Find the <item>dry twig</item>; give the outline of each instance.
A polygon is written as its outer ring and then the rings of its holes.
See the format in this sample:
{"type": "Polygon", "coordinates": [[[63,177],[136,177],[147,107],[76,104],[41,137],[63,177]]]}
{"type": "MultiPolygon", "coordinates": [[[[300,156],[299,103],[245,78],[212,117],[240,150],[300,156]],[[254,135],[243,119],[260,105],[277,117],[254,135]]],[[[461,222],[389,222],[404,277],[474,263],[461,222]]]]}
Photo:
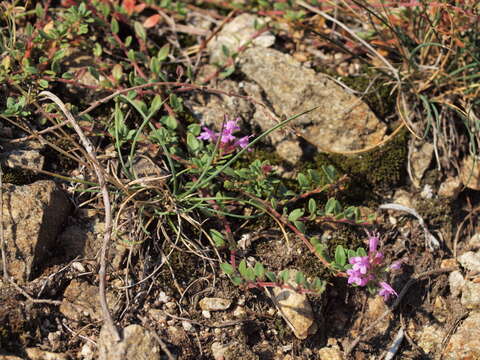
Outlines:
{"type": "Polygon", "coordinates": [[[63,102],[55,95],[48,91],[42,91],[39,95],[47,98],[54,102],[68,119],[78,135],[82,144],[86,151],[95,170],[102,193],[105,212],[105,226],[104,237],[101,250],[99,277],[99,294],[103,317],[112,334],[117,341],[121,340],[120,335],[115,325],[112,317],[109,311],[106,299],[106,256],[111,235],[112,224],[111,205],[107,186],[101,166],[96,157],[94,148],[91,142],[84,134],[82,130],[75,120],[72,114],[66,108],[63,102]]]}

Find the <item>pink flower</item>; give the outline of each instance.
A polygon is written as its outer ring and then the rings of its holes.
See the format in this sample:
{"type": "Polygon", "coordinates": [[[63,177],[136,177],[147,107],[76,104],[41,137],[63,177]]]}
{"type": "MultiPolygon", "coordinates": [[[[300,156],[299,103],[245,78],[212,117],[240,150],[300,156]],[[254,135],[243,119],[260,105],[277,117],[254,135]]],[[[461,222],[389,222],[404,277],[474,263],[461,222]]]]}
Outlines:
{"type": "Polygon", "coordinates": [[[384,297],[384,299],[386,302],[389,298],[389,297],[393,295],[398,296],[397,292],[387,283],[385,282],[379,282],[379,284],[381,287],[380,292],[379,290],[379,295],[384,297]]]}
{"type": "Polygon", "coordinates": [[[390,269],[393,270],[400,270],[403,262],[402,260],[398,260],[394,262],[390,265],[390,269]]]}
{"type": "Polygon", "coordinates": [[[353,257],[349,259],[349,263],[353,265],[353,270],[358,271],[363,275],[367,274],[368,271],[370,267],[370,261],[368,256],[364,256],[362,257],[356,256],[358,257],[353,257]]]}
{"type": "Polygon", "coordinates": [[[367,232],[367,234],[369,237],[369,253],[373,253],[377,251],[377,249],[379,242],[379,237],[378,233],[376,234],[367,232]]]}
{"type": "Polygon", "coordinates": [[[203,140],[209,140],[213,142],[215,142],[218,137],[218,135],[213,131],[206,127],[202,127],[203,131],[197,138],[203,140]]]}
{"type": "Polygon", "coordinates": [[[234,146],[241,146],[239,147],[244,148],[248,146],[249,142],[249,140],[251,136],[246,136],[241,138],[236,141],[235,140],[234,146]]]}
{"type": "Polygon", "coordinates": [[[238,147],[244,148],[248,146],[249,140],[251,136],[247,136],[239,138],[232,134],[236,131],[240,130],[240,128],[237,124],[238,119],[234,120],[227,120],[227,118],[225,115],[225,123],[222,131],[218,133],[211,130],[207,127],[202,127],[203,132],[196,138],[203,140],[207,140],[211,142],[216,142],[220,136],[221,147],[225,154],[232,151],[238,147]]]}
{"type": "Polygon", "coordinates": [[[364,276],[366,275],[362,274],[357,270],[351,269],[347,269],[347,274],[349,275],[348,282],[349,284],[354,283],[359,286],[363,286],[367,285],[368,282],[373,279],[373,275],[364,276]]]}

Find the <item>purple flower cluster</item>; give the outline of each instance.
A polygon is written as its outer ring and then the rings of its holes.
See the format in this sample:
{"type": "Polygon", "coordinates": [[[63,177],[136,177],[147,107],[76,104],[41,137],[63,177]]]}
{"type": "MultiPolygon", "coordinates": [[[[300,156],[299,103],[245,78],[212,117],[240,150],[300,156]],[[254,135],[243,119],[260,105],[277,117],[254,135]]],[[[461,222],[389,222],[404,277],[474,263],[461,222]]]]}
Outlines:
{"type": "Polygon", "coordinates": [[[225,123],[222,131],[217,133],[205,126],[202,127],[202,131],[203,130],[197,138],[203,140],[207,140],[216,143],[220,136],[220,145],[221,149],[225,152],[229,152],[239,147],[242,148],[248,147],[250,136],[246,136],[239,138],[232,134],[241,129],[237,124],[238,118],[235,120],[228,120],[226,115],[225,118],[225,123]]]}
{"type": "MultiPolygon", "coordinates": [[[[353,283],[359,286],[373,285],[377,283],[380,287],[379,295],[384,297],[385,302],[393,295],[398,296],[397,292],[387,283],[379,280],[380,275],[385,271],[385,267],[383,264],[384,257],[382,253],[377,250],[379,242],[379,238],[378,234],[372,234],[368,233],[369,239],[369,251],[367,256],[357,256],[349,258],[349,262],[352,266],[352,268],[347,270],[349,284],[353,283]]],[[[395,262],[390,267],[390,269],[400,269],[400,262],[395,262]]]]}

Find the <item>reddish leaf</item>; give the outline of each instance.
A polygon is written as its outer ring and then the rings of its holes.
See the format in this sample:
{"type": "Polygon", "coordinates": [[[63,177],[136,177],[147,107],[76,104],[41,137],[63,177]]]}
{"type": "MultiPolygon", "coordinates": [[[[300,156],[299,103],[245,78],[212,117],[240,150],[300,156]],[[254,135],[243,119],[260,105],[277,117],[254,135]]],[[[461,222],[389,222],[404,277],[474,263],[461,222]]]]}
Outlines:
{"type": "Polygon", "coordinates": [[[162,17],[158,14],[156,14],[149,17],[144,21],[143,25],[145,28],[149,28],[153,27],[158,24],[161,18],[162,17]]]}
{"type": "Polygon", "coordinates": [[[134,12],[135,8],[135,4],[136,0],[123,0],[123,7],[126,11],[128,15],[130,15],[134,12]]]}
{"type": "Polygon", "coordinates": [[[141,3],[141,4],[135,6],[134,11],[134,12],[139,13],[140,13],[145,9],[146,5],[145,3],[141,3]]]}

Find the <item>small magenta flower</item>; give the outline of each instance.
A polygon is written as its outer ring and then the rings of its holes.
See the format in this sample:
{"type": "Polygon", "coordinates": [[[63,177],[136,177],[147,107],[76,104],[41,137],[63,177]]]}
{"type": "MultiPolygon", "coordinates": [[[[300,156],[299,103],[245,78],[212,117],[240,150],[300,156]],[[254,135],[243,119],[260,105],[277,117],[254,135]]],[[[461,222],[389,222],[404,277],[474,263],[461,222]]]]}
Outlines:
{"type": "Polygon", "coordinates": [[[202,127],[202,131],[203,130],[197,138],[202,140],[206,140],[212,142],[216,142],[220,136],[220,147],[224,153],[228,153],[234,150],[239,147],[244,148],[248,146],[251,136],[246,136],[239,138],[232,134],[240,129],[237,123],[238,119],[234,120],[227,120],[227,116],[225,116],[225,122],[222,131],[217,133],[205,126],[202,127]]]}
{"type": "Polygon", "coordinates": [[[378,233],[376,234],[371,233],[367,232],[367,234],[369,237],[369,253],[372,253],[377,252],[377,248],[379,243],[379,237],[378,233]]]}
{"type": "Polygon", "coordinates": [[[401,265],[401,261],[397,261],[389,266],[384,265],[384,256],[382,252],[378,251],[380,241],[380,237],[378,233],[371,233],[367,232],[369,250],[367,256],[354,256],[348,259],[352,267],[346,271],[348,276],[348,284],[355,284],[358,286],[367,286],[370,288],[380,287],[379,294],[383,296],[385,301],[389,299],[392,295],[398,296],[394,289],[387,283],[381,280],[384,275],[390,270],[394,270],[399,269],[401,265]]]}
{"type": "Polygon", "coordinates": [[[357,270],[351,269],[347,269],[347,274],[349,275],[348,282],[349,284],[354,283],[359,286],[363,286],[367,285],[368,282],[373,279],[373,276],[371,275],[366,276],[357,270]]]}
{"type": "Polygon", "coordinates": [[[379,282],[379,284],[381,287],[380,292],[379,290],[379,295],[384,297],[385,302],[386,301],[393,295],[398,296],[397,292],[387,283],[385,282],[379,282]]]}
{"type": "Polygon", "coordinates": [[[353,270],[357,271],[361,274],[363,275],[367,274],[368,271],[370,267],[370,261],[368,256],[364,256],[362,257],[356,256],[358,257],[353,257],[349,259],[349,263],[353,265],[353,270]]]}
{"type": "Polygon", "coordinates": [[[206,127],[202,127],[203,130],[197,138],[203,140],[209,140],[213,142],[215,142],[218,137],[218,135],[213,131],[206,127]]]}
{"type": "Polygon", "coordinates": [[[234,146],[241,146],[239,147],[244,148],[248,146],[249,142],[249,140],[251,136],[246,136],[237,140],[234,144],[234,146]]]}
{"type": "Polygon", "coordinates": [[[403,261],[402,260],[398,260],[394,262],[389,266],[390,270],[400,270],[403,263],[403,261]]]}

